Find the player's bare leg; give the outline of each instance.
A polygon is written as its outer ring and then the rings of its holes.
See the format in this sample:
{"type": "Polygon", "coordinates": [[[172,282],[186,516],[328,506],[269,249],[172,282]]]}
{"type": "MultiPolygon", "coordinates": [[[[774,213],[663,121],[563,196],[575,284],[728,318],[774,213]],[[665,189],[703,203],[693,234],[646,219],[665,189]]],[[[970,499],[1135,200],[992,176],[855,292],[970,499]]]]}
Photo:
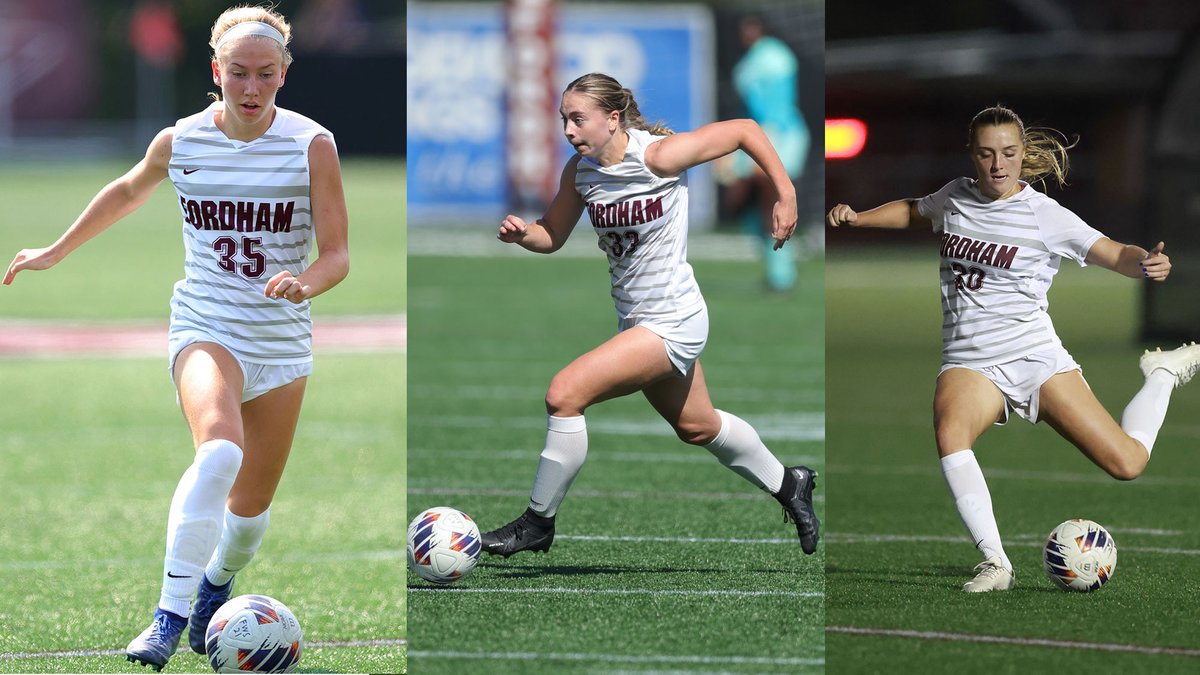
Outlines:
{"type": "Polygon", "coordinates": [[[976,568],[977,575],[963,586],[965,592],[980,592],[1009,589],[1016,583],[1012,566],[1003,548],[993,511],[991,497],[984,477],[971,448],[982,433],[1003,416],[1005,403],[998,388],[980,373],[964,368],[954,368],[946,371],[938,378],[934,401],[934,417],[935,433],[943,474],[959,515],[984,559],[976,568]]]}
{"type": "Polygon", "coordinates": [[[1042,385],[1040,392],[1040,418],[1078,448],[1094,463],[1118,480],[1131,480],[1140,475],[1146,466],[1150,456],[1144,445],[1127,434],[1099,402],[1079,371],[1056,374],[1042,385]]]}
{"type": "Polygon", "coordinates": [[[161,670],[176,650],[190,611],[191,601],[199,585],[204,569],[221,536],[224,504],[242,463],[244,439],[239,399],[243,388],[243,374],[237,362],[227,350],[213,343],[191,344],[179,353],[175,361],[174,374],[181,407],[196,444],[196,457],[178,484],[169,510],[162,594],[152,624],[129,644],[126,650],[127,658],[161,670]]]}
{"type": "Polygon", "coordinates": [[[483,549],[489,553],[506,557],[522,550],[547,551],[553,542],[555,515],[560,504],[586,458],[587,440],[584,412],[590,405],[641,390],[655,382],[672,376],[673,371],[662,338],[640,325],[621,332],[599,346],[576,359],[552,378],[546,397],[548,424],[546,443],[540,458],[528,509],[519,517],[502,528],[481,534],[483,549]]]}
{"type": "Polygon", "coordinates": [[[205,635],[212,616],[231,595],[234,576],[249,564],[260,546],[269,522],[269,509],[289,456],[308,378],[301,378],[241,404],[245,441],[245,455],[240,471],[227,499],[222,536],[202,578],[189,622],[189,644],[196,653],[205,654],[205,635]]]}

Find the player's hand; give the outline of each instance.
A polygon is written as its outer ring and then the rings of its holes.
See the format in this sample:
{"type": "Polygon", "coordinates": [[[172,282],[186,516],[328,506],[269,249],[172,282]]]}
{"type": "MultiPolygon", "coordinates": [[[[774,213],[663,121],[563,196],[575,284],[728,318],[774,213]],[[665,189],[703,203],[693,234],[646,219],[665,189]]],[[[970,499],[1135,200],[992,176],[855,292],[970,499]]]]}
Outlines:
{"type": "Polygon", "coordinates": [[[19,251],[9,266],[3,278],[3,285],[10,285],[18,272],[25,270],[46,270],[59,262],[60,258],[53,252],[51,247],[37,249],[26,249],[19,251]]]}
{"type": "Polygon", "coordinates": [[[516,243],[522,240],[527,233],[527,223],[519,217],[510,214],[505,218],[500,227],[497,236],[500,241],[507,243],[516,243]]]}
{"type": "Polygon", "coordinates": [[[788,199],[775,202],[772,214],[772,225],[771,236],[775,241],[772,250],[779,250],[790,238],[794,232],[797,224],[797,207],[795,199],[788,199]]]}
{"type": "Polygon", "coordinates": [[[844,225],[854,226],[857,222],[857,212],[847,205],[843,204],[838,204],[827,214],[826,221],[830,227],[838,227],[844,225]]]}
{"type": "Polygon", "coordinates": [[[1143,260],[1139,263],[1146,278],[1151,280],[1160,282],[1165,280],[1169,274],[1172,266],[1169,258],[1163,251],[1165,244],[1160,241],[1148,254],[1143,260]]]}
{"type": "Polygon", "coordinates": [[[298,304],[309,298],[311,294],[311,287],[303,283],[290,272],[285,270],[273,276],[268,282],[264,291],[265,297],[276,299],[285,299],[294,304],[298,304]]]}

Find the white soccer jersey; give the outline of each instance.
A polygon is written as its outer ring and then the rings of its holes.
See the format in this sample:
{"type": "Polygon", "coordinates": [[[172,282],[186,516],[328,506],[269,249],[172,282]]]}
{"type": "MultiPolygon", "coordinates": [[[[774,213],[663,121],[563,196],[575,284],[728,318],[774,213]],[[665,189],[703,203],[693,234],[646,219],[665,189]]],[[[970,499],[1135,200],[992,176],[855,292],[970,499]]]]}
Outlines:
{"type": "Polygon", "coordinates": [[[223,104],[217,102],[202,112],[176,122],[168,174],[176,189],[182,214],[185,249],[185,278],[176,284],[171,302],[171,327],[197,329],[210,334],[242,360],[253,363],[284,365],[311,362],[311,323],[308,301],[297,305],[283,299],[268,299],[262,294],[269,278],[285,269],[297,276],[307,268],[313,235],[307,148],[315,136],[333,134],[305,116],[276,107],[276,118],[263,136],[248,143],[229,139],[214,123],[213,113],[223,104]]]}
{"type": "Polygon", "coordinates": [[[1103,235],[1056,202],[1026,184],[1011,198],[995,201],[981,195],[973,179],[959,178],[918,202],[919,214],[932,220],[935,233],[941,231],[941,291],[943,314],[943,363],[983,366],[1009,362],[1028,354],[1062,345],[1049,317],[1047,293],[1062,258],[1070,258],[1082,266],[1092,245],[1103,235]]]}
{"type": "Polygon", "coordinates": [[[686,173],[666,178],[656,176],[645,166],[644,153],[649,145],[663,138],[641,130],[628,129],[629,142],[622,162],[605,168],[589,158],[582,157],[577,165],[575,186],[584,201],[600,248],[606,252],[609,260],[613,298],[618,316],[625,323],[676,321],[695,313],[705,303],[687,260],[688,202],[686,173]]]}

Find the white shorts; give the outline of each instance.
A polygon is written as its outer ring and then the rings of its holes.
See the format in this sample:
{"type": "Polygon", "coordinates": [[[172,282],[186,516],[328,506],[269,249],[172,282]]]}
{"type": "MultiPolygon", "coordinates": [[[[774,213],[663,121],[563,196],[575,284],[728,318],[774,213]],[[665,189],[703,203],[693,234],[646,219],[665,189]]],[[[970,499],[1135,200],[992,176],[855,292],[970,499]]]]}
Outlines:
{"type": "Polygon", "coordinates": [[[943,364],[938,375],[952,368],[965,368],[982,374],[998,387],[1005,400],[1003,418],[995,423],[1000,426],[1007,422],[1010,412],[1032,423],[1037,423],[1039,413],[1040,387],[1049,379],[1057,374],[1082,369],[1062,346],[1040,352],[1006,363],[984,367],[954,363],[943,364]]]}
{"type": "Polygon", "coordinates": [[[215,337],[206,332],[193,328],[181,328],[171,327],[168,338],[170,355],[168,373],[173,379],[173,369],[178,355],[189,345],[200,342],[208,342],[220,345],[233,356],[242,371],[244,382],[241,402],[247,402],[268,392],[286,385],[300,378],[309,376],[312,372],[312,360],[298,364],[275,365],[250,362],[245,360],[215,337]]]}
{"type": "Polygon", "coordinates": [[[663,339],[668,357],[678,377],[685,377],[690,371],[706,345],[709,327],[708,313],[706,305],[700,304],[697,310],[680,320],[674,322],[654,320],[624,319],[619,321],[619,332],[638,325],[646,328],[663,339]]]}

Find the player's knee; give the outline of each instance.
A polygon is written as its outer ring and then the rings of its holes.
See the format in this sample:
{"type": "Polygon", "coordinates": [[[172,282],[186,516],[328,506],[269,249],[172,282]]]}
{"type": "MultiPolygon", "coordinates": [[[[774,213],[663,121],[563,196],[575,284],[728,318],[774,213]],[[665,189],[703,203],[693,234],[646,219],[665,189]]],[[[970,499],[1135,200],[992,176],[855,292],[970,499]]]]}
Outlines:
{"type": "Polygon", "coordinates": [[[237,476],[243,459],[243,451],[236,443],[222,439],[213,439],[200,444],[197,449],[195,463],[202,471],[213,474],[232,478],[237,476]]]}
{"type": "Polygon", "coordinates": [[[964,426],[942,421],[938,421],[935,425],[935,436],[939,454],[943,456],[962,450],[971,448],[974,441],[964,426]]]}
{"type": "Polygon", "coordinates": [[[552,416],[567,417],[582,415],[587,404],[572,383],[560,374],[553,378],[547,391],[545,401],[547,413],[552,416]]]}
{"type": "Polygon", "coordinates": [[[1137,453],[1129,452],[1117,455],[1115,459],[1109,460],[1103,467],[1108,474],[1119,481],[1132,481],[1141,475],[1147,465],[1149,457],[1144,452],[1140,445],[1135,443],[1137,453]]]}
{"type": "Polygon", "coordinates": [[[717,415],[713,415],[711,419],[678,421],[672,425],[679,439],[688,444],[700,446],[705,446],[713,442],[720,433],[721,421],[717,415]]]}

